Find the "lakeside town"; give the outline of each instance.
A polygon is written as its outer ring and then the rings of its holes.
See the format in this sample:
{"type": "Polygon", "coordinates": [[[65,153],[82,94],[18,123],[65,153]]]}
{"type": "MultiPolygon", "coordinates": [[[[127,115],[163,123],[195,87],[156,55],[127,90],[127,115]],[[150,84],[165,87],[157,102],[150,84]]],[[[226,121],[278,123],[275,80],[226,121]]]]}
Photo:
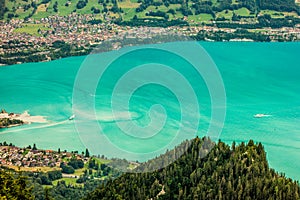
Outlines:
{"type": "MultiPolygon", "coordinates": [[[[84,55],[88,53],[95,47],[103,42],[117,38],[122,40],[128,38],[151,38],[158,35],[166,35],[171,34],[175,35],[196,36],[201,32],[205,32],[205,36],[201,40],[214,41],[213,36],[220,33],[225,34],[233,34],[238,30],[235,28],[220,28],[220,27],[202,24],[202,25],[158,27],[136,26],[123,26],[115,24],[109,18],[102,22],[98,20],[91,14],[81,15],[75,13],[65,16],[61,16],[55,15],[39,19],[29,19],[25,22],[24,19],[12,19],[9,21],[0,21],[0,36],[1,40],[0,47],[0,65],[17,64],[25,62],[50,61],[62,57],[76,55],[84,55]],[[33,30],[37,32],[28,33],[33,30]],[[65,52],[72,52],[70,55],[65,52]]],[[[300,40],[300,23],[292,27],[272,28],[266,28],[246,29],[251,33],[257,33],[263,36],[267,36],[270,41],[296,41],[300,40]]],[[[255,41],[250,38],[236,37],[238,38],[232,38],[228,41],[255,41]]]]}
{"type": "Polygon", "coordinates": [[[0,162],[1,166],[5,166],[9,168],[19,167],[36,169],[32,167],[48,167],[56,169],[60,168],[61,164],[74,157],[78,160],[83,160],[81,161],[88,162],[88,158],[81,154],[76,153],[72,153],[64,151],[64,152],[49,150],[38,150],[35,145],[35,143],[33,147],[29,146],[25,148],[16,147],[11,144],[4,143],[0,143],[0,162]]]}
{"type": "Polygon", "coordinates": [[[58,184],[63,184],[67,181],[70,187],[75,187],[82,188],[83,184],[88,182],[101,183],[104,181],[118,177],[122,172],[119,170],[131,170],[140,165],[139,163],[116,158],[109,159],[102,155],[90,155],[88,148],[81,152],[75,151],[68,152],[67,150],[61,151],[59,147],[57,151],[50,149],[45,150],[37,148],[36,144],[30,145],[26,147],[18,147],[5,141],[0,143],[0,170],[8,170],[14,173],[22,173],[36,178],[40,177],[39,184],[44,185],[49,185],[54,186],[58,184]]]}

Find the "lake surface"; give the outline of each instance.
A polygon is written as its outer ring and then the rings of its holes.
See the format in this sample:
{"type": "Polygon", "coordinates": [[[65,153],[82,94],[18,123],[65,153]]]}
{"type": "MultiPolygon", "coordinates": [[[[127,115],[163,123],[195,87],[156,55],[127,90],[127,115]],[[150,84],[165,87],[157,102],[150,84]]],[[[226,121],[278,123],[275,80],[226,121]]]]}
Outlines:
{"type": "MultiPolygon", "coordinates": [[[[211,115],[211,105],[210,94],[204,81],[184,60],[165,53],[159,54],[152,51],[141,51],[126,56],[114,62],[102,76],[95,91],[88,91],[74,85],[78,71],[86,57],[72,57],[45,63],[32,63],[0,67],[0,106],[10,112],[21,113],[28,110],[31,115],[44,115],[49,122],[45,124],[33,124],[0,130],[0,141],[7,141],[19,146],[27,146],[36,142],[38,148],[55,149],[62,149],[84,151],[86,147],[95,154],[131,159],[137,159],[142,161],[152,158],[186,139],[206,135],[209,126],[211,115]],[[113,103],[117,107],[112,114],[111,109],[111,95],[113,88],[124,73],[138,65],[151,65],[153,61],[168,65],[179,71],[189,81],[197,96],[200,109],[200,123],[196,134],[192,129],[197,114],[190,109],[182,122],[181,117],[180,102],[170,89],[154,84],[145,84],[137,89],[132,95],[119,93],[113,103]],[[118,125],[132,130],[134,135],[125,134],[118,125]],[[111,142],[109,146],[98,138],[99,134],[111,142]],[[184,127],[185,132],[175,137],[178,127],[184,127]],[[159,104],[165,109],[158,107],[149,113],[152,106],[159,104]],[[73,91],[79,91],[79,95],[74,102],[73,91]],[[75,112],[76,116],[74,120],[67,120],[75,112]],[[134,125],[145,128],[139,129],[130,128],[134,125]],[[160,130],[155,130],[160,125],[164,127],[160,130]],[[95,120],[101,128],[95,126],[95,120]],[[151,135],[154,131],[160,134],[151,135]],[[164,125],[161,119],[165,120],[164,125]]],[[[200,43],[213,59],[222,77],[226,92],[226,118],[220,139],[228,143],[233,141],[240,142],[252,139],[256,142],[262,142],[265,147],[270,165],[278,171],[284,173],[289,177],[300,180],[300,43],[205,43],[200,43]],[[259,113],[269,115],[268,117],[256,118],[252,116],[259,113]]],[[[162,70],[155,77],[164,78],[175,82],[179,81],[171,74],[162,70]]],[[[102,59],[118,55],[117,51],[100,54],[98,59],[102,59]]],[[[144,76],[135,76],[131,80],[136,83],[143,82],[144,76]]],[[[91,80],[87,77],[79,83],[83,86],[88,85],[91,80]]]]}

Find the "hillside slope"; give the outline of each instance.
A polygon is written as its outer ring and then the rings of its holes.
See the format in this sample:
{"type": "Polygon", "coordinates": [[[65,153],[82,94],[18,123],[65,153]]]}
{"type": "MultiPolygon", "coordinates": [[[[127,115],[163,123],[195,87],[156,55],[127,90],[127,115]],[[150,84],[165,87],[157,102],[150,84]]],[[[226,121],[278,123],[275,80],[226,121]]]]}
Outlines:
{"type": "Polygon", "coordinates": [[[203,22],[213,20],[234,20],[236,16],[243,17],[245,21],[251,21],[261,14],[269,14],[274,17],[281,18],[287,16],[300,14],[300,9],[297,5],[294,0],[219,0],[135,0],[1,0],[0,5],[5,4],[5,8],[1,5],[0,14],[0,18],[8,19],[15,18],[27,19],[30,18],[39,19],[53,15],[66,16],[72,13],[81,14],[95,14],[99,19],[106,20],[117,18],[121,20],[128,21],[135,19],[159,19],[170,20],[181,19],[185,16],[189,22],[203,22]]]}
{"type": "Polygon", "coordinates": [[[34,197],[31,193],[32,189],[27,185],[27,181],[25,177],[20,176],[16,177],[11,173],[5,171],[1,169],[0,172],[0,199],[6,200],[6,199],[10,200],[11,199],[29,200],[34,199],[34,197]]]}
{"type": "MultiPolygon", "coordinates": [[[[231,148],[222,142],[220,142],[210,150],[213,144],[205,138],[201,139],[195,138],[187,149],[187,152],[175,162],[164,169],[159,170],[149,173],[128,173],[123,175],[117,179],[108,183],[106,186],[102,186],[89,195],[86,199],[180,199],[286,199],[299,199],[300,188],[298,183],[278,174],[274,170],[269,168],[266,158],[266,154],[261,144],[255,145],[252,140],[246,145],[243,143],[236,147],[234,143],[231,148]],[[208,152],[208,156],[200,158],[208,152]]],[[[160,159],[161,161],[167,159],[171,154],[165,154],[160,159]]],[[[184,144],[180,147],[188,146],[184,144]]]]}

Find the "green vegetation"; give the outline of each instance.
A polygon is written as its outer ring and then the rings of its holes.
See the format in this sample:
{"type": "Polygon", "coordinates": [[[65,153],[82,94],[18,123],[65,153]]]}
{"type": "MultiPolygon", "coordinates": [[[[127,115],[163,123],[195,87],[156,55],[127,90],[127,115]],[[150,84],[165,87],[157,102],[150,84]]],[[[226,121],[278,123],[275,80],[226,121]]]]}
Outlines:
{"type": "MultiPolygon", "coordinates": [[[[18,173],[5,169],[0,171],[0,197],[8,199],[35,199],[39,200],[50,199],[64,200],[71,199],[86,199],[90,200],[95,199],[285,199],[299,199],[300,189],[299,183],[290,179],[285,177],[284,174],[278,174],[274,170],[269,168],[264,149],[261,143],[256,144],[251,140],[246,144],[243,142],[237,146],[234,142],[231,147],[220,141],[216,145],[208,138],[201,138],[203,139],[196,138],[190,141],[186,140],[174,149],[166,152],[165,154],[134,167],[125,160],[116,159],[108,160],[103,157],[91,157],[87,163],[85,163],[83,168],[78,168],[75,173],[83,173],[76,178],[70,177],[63,177],[61,171],[43,172],[23,172],[22,176],[18,173]],[[122,175],[115,168],[115,166],[120,166],[132,168],[132,173],[126,173],[122,175]],[[176,161],[162,169],[155,170],[162,163],[168,163],[174,160],[176,161]]],[[[73,157],[68,163],[76,168],[79,164],[73,157]]]]}
{"type": "MultiPolygon", "coordinates": [[[[189,21],[193,23],[198,23],[203,22],[207,23],[211,20],[231,21],[233,13],[242,18],[256,18],[258,14],[270,14],[275,17],[284,17],[292,14],[295,16],[300,13],[300,7],[292,0],[242,0],[237,1],[227,0],[220,1],[218,0],[193,0],[189,1],[179,0],[163,0],[159,1],[149,0],[78,0],[71,1],[63,0],[39,0],[35,1],[29,0],[5,0],[5,8],[0,9],[0,18],[2,15],[4,19],[19,18],[27,19],[31,17],[37,19],[46,17],[57,14],[60,16],[65,16],[75,12],[79,14],[94,14],[99,19],[103,19],[106,17],[123,21],[130,21],[135,18],[144,19],[150,18],[154,19],[177,20],[187,16],[189,21]]],[[[36,27],[27,27],[28,30],[24,29],[20,29],[20,31],[33,32],[36,34],[36,27]]]]}
{"type": "Polygon", "coordinates": [[[300,23],[300,7],[291,1],[276,0],[276,5],[273,1],[265,0],[196,0],[154,0],[41,0],[5,0],[6,6],[2,14],[7,21],[13,18],[22,18],[24,22],[12,22],[7,24],[16,34],[5,35],[6,41],[1,45],[2,53],[0,60],[0,65],[8,65],[29,62],[49,61],[65,57],[87,55],[99,44],[101,40],[116,36],[128,28],[119,26],[139,26],[160,27],[178,26],[174,31],[178,31],[193,37],[198,40],[205,40],[224,41],[240,39],[248,39],[256,41],[299,41],[299,33],[291,31],[285,32],[280,30],[264,32],[251,31],[257,29],[264,29],[268,27],[279,29],[283,27],[294,27],[300,23]],[[201,30],[207,31],[196,33],[197,28],[182,28],[181,27],[191,26],[201,26],[201,30]],[[30,42],[23,42],[22,37],[31,37],[30,42]],[[51,16],[53,17],[39,20],[37,19],[51,16]],[[233,32],[227,29],[238,29],[233,32]],[[118,26],[112,25],[111,23],[117,24],[118,26]],[[80,14],[89,14],[84,16],[80,14]]]}
{"type": "Polygon", "coordinates": [[[150,161],[140,166],[137,170],[150,169],[161,161],[166,162],[182,151],[186,151],[184,154],[166,168],[146,173],[129,173],[125,174],[113,181],[109,181],[106,186],[101,186],[84,199],[94,199],[299,199],[300,188],[299,183],[287,178],[282,174],[278,174],[274,170],[269,168],[264,149],[261,143],[255,145],[251,139],[248,144],[242,143],[237,146],[234,142],[231,147],[220,141],[216,146],[207,138],[201,139],[197,138],[190,142],[187,141],[169,153],[167,153],[156,160],[156,162],[150,161]]]}
{"type": "Polygon", "coordinates": [[[251,32],[245,29],[237,29],[235,32],[231,33],[229,33],[222,31],[215,32],[212,34],[205,31],[200,31],[194,38],[197,40],[203,40],[207,39],[215,41],[222,41],[239,40],[246,39],[256,41],[264,42],[268,42],[270,41],[270,37],[267,35],[263,34],[259,32],[251,32]]]}
{"type": "Polygon", "coordinates": [[[71,158],[67,164],[63,163],[62,162],[60,166],[62,170],[62,173],[70,174],[74,174],[76,169],[82,169],[84,167],[84,163],[81,159],[71,158]]]}
{"type": "Polygon", "coordinates": [[[250,16],[250,11],[246,8],[241,8],[239,9],[234,11],[236,15],[243,16],[250,16]]]}
{"type": "MultiPolygon", "coordinates": [[[[73,174],[71,174],[67,177],[62,175],[61,171],[55,172],[57,171],[52,172],[35,174],[33,173],[27,173],[33,183],[34,187],[33,193],[36,199],[43,199],[44,196],[40,193],[41,188],[45,185],[49,185],[48,190],[49,195],[56,199],[70,199],[70,197],[76,199],[80,199],[87,195],[88,193],[93,191],[96,187],[107,182],[108,179],[114,179],[120,175],[120,171],[107,164],[113,162],[104,158],[92,157],[88,162],[84,164],[83,168],[79,168],[75,169],[73,174]],[[43,182],[39,181],[43,179],[43,182]]],[[[80,162],[76,161],[75,159],[71,159],[67,166],[71,165],[76,168],[75,166],[78,165],[82,166],[80,162]]],[[[126,163],[128,167],[128,162],[126,162],[126,163]]]]}
{"type": "Polygon", "coordinates": [[[41,34],[39,32],[42,30],[49,30],[51,29],[46,26],[48,25],[38,24],[34,24],[24,23],[22,27],[14,29],[14,32],[19,33],[27,33],[32,35],[41,36],[41,34]]]}
{"type": "Polygon", "coordinates": [[[188,20],[190,24],[191,24],[199,22],[204,22],[209,23],[209,21],[213,20],[213,18],[211,14],[204,14],[206,13],[203,14],[188,16],[188,20]]]}
{"type": "Polygon", "coordinates": [[[24,123],[23,121],[17,119],[1,118],[0,119],[0,128],[8,127],[11,126],[16,125],[20,125],[24,123]]]}
{"type": "Polygon", "coordinates": [[[28,184],[26,178],[23,176],[15,176],[11,173],[0,170],[0,199],[15,199],[30,200],[35,198],[32,194],[32,189],[28,184]]]}
{"type": "Polygon", "coordinates": [[[59,183],[60,182],[65,182],[66,185],[79,186],[77,187],[81,186],[82,188],[83,184],[80,184],[75,181],[78,179],[74,178],[70,178],[64,177],[66,178],[62,178],[58,180],[56,180],[52,182],[53,186],[57,186],[59,183]]]}
{"type": "Polygon", "coordinates": [[[261,0],[258,3],[259,7],[262,9],[267,9],[279,11],[284,11],[288,12],[295,11],[299,13],[299,7],[296,7],[295,2],[295,0],[261,0]]]}
{"type": "Polygon", "coordinates": [[[6,12],[5,7],[5,0],[0,0],[0,20],[4,18],[4,13],[6,12]]]}
{"type": "MultiPolygon", "coordinates": [[[[0,63],[4,63],[9,65],[12,64],[27,62],[33,62],[46,61],[50,59],[53,60],[58,59],[63,57],[74,56],[78,56],[85,55],[91,52],[90,48],[79,47],[74,45],[73,46],[70,44],[60,40],[57,40],[51,44],[53,45],[47,48],[42,48],[36,49],[33,44],[25,45],[23,46],[27,49],[26,50],[18,52],[9,53],[4,53],[0,58],[0,63]],[[47,54],[43,52],[47,50],[47,54]]],[[[18,40],[14,40],[9,42],[9,45],[2,45],[3,49],[9,49],[14,47],[18,47],[21,42],[18,40]]]]}

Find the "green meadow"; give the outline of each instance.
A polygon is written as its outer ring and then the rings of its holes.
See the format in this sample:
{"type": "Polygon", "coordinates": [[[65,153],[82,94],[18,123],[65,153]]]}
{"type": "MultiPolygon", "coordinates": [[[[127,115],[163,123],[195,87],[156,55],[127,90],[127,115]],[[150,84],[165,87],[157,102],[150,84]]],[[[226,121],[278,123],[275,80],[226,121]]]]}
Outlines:
{"type": "Polygon", "coordinates": [[[41,35],[37,32],[40,30],[49,30],[51,29],[47,27],[47,24],[36,24],[27,23],[23,24],[23,27],[18,28],[14,29],[14,32],[21,33],[27,33],[33,35],[39,36],[41,35]]]}
{"type": "MultiPolygon", "coordinates": [[[[168,13],[169,19],[174,19],[183,18],[183,14],[180,10],[181,4],[170,4],[166,7],[164,4],[157,6],[152,5],[147,7],[144,11],[140,12],[136,12],[136,8],[137,8],[142,4],[135,0],[127,0],[117,1],[118,6],[123,12],[120,13],[120,15],[112,13],[111,10],[104,14],[103,9],[104,9],[103,4],[97,0],[88,0],[85,6],[80,9],[76,8],[77,3],[81,0],[74,0],[70,1],[66,0],[50,0],[49,2],[40,0],[5,0],[6,6],[9,11],[4,14],[7,19],[9,13],[14,13],[16,18],[22,19],[29,16],[35,19],[39,19],[47,17],[53,15],[65,16],[75,12],[79,14],[93,14],[93,8],[99,9],[100,13],[95,14],[99,18],[103,18],[104,15],[115,17],[119,17],[121,15],[122,19],[127,21],[132,19],[135,15],[139,18],[150,18],[146,15],[151,11],[161,11],[166,12],[172,9],[175,11],[175,14],[168,13]],[[35,9],[30,5],[34,2],[37,8],[35,9]],[[57,12],[54,11],[55,4],[57,4],[57,12]]],[[[214,19],[210,14],[203,13],[201,14],[188,16],[188,20],[194,22],[206,22],[214,19]]],[[[216,14],[217,17],[224,17],[227,19],[231,19],[233,11],[225,10],[216,14]]],[[[242,8],[234,11],[237,15],[246,16],[250,15],[250,11],[246,8],[242,8]]],[[[110,1],[104,1],[107,6],[108,11],[113,5],[110,1]]],[[[217,0],[212,0],[212,4],[218,5],[217,0]]],[[[193,4],[189,3],[189,8],[193,4]]],[[[156,16],[153,18],[162,18],[156,16]]],[[[191,8],[192,12],[195,11],[191,8]]]]}

